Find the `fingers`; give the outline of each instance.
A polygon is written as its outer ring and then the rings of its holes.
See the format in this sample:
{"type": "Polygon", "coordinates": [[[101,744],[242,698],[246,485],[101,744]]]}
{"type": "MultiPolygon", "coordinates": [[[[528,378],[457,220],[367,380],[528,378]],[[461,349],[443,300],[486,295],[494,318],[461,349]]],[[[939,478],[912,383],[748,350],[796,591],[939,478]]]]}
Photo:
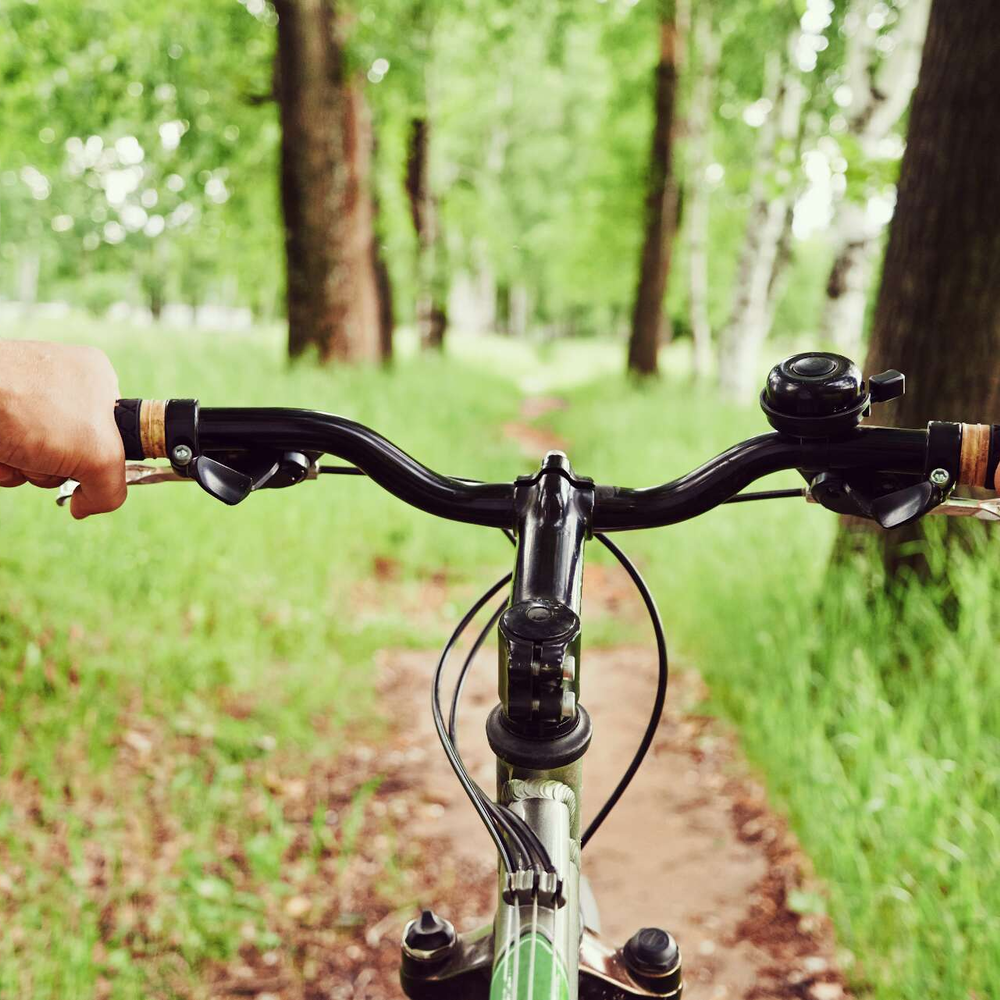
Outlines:
{"type": "Polygon", "coordinates": [[[13,487],[23,485],[26,481],[25,476],[18,471],[6,465],[0,464],[0,488],[13,487]]]}
{"type": "Polygon", "coordinates": [[[60,487],[66,479],[64,476],[24,473],[24,479],[37,487],[48,489],[60,487]]]}
{"type": "Polygon", "coordinates": [[[124,462],[120,461],[114,464],[106,465],[86,476],[81,476],[80,485],[73,493],[70,504],[72,516],[76,519],[82,519],[93,514],[115,511],[124,503],[127,495],[124,462]]]}

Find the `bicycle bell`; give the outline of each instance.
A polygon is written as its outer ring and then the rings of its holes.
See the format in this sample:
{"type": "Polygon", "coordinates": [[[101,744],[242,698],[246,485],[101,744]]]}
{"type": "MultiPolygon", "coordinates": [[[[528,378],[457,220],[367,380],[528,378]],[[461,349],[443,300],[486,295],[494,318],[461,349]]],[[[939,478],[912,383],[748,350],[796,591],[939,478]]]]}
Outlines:
{"type": "Polygon", "coordinates": [[[802,438],[830,437],[848,432],[858,425],[869,412],[872,404],[889,400],[903,394],[905,383],[903,374],[893,369],[871,377],[866,385],[859,368],[852,360],[839,354],[809,352],[793,355],[771,369],[760,398],[760,404],[770,424],[779,432],[802,438]]]}

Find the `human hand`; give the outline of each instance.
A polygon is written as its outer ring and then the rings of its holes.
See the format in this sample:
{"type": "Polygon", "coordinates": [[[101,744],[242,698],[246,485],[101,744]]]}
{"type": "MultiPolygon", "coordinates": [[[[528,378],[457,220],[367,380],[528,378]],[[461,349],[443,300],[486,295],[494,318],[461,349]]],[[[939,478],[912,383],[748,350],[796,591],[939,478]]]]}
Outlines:
{"type": "Polygon", "coordinates": [[[114,406],[119,394],[116,374],[104,352],[91,347],[31,341],[0,341],[0,487],[13,487],[29,482],[42,487],[56,487],[70,477],[81,483],[71,499],[71,512],[76,519],[117,509],[126,499],[124,451],[114,416],[114,406]]]}

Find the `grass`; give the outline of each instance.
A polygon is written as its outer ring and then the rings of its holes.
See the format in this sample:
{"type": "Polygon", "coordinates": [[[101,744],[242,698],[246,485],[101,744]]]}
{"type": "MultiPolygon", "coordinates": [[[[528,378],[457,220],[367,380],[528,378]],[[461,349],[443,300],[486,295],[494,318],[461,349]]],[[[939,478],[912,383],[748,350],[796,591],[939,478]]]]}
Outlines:
{"type": "MultiPolygon", "coordinates": [[[[76,525],[40,491],[0,493],[0,997],[201,996],[203,970],[250,936],[262,947],[277,940],[272,901],[292,898],[325,850],[349,859],[375,785],[359,774],[334,840],[319,811],[306,816],[306,850],[292,851],[298,831],[283,812],[280,787],[339,750],[353,734],[377,734],[371,662],[379,647],[433,644],[478,585],[508,567],[510,551],[494,533],[432,521],[360,481],[339,478],[225,509],[187,485],[135,490],[120,514],[76,525]],[[441,607],[426,607],[425,582],[444,571],[451,595],[441,607]]],[[[738,723],[744,744],[829,886],[828,903],[857,984],[878,1000],[1000,996],[1000,808],[1000,680],[995,651],[1000,623],[995,549],[951,566],[964,610],[952,629],[943,625],[934,586],[890,604],[849,566],[836,578],[826,574],[835,518],[794,500],[719,509],[692,523],[621,539],[652,583],[674,647],[697,664],[712,685],[715,708],[738,723]]],[[[572,405],[545,418],[569,443],[576,470],[604,482],[644,486],[677,475],[763,425],[755,412],[726,407],[683,383],[681,352],[670,353],[664,383],[637,389],[616,377],[595,378],[620,360],[606,344],[529,346],[493,339],[456,342],[450,359],[405,356],[394,371],[324,371],[284,365],[277,331],[211,336],[73,326],[76,339],[94,339],[113,355],[125,395],[196,395],[211,403],[293,403],[338,410],[375,426],[432,466],[480,478],[511,478],[527,465],[498,429],[517,414],[522,389],[563,393],[572,405]]],[[[590,642],[620,639],[613,622],[587,627],[590,642]]],[[[385,884],[405,893],[388,864],[385,884]]],[[[35,323],[33,336],[62,335],[35,323]]]]}
{"type": "MultiPolygon", "coordinates": [[[[76,524],[41,490],[0,491],[0,914],[0,997],[144,997],[178,974],[196,992],[200,964],[232,954],[248,921],[267,939],[262,894],[291,892],[282,860],[293,834],[270,785],[269,771],[300,771],[337,751],[347,734],[374,727],[373,656],[380,647],[435,643],[476,584],[509,562],[509,547],[499,534],[436,521],[409,509],[364,480],[336,478],[302,486],[293,494],[261,493],[239,509],[227,509],[187,484],[135,490],[119,515],[76,524]],[[251,878],[218,861],[220,831],[246,845],[251,878]],[[447,573],[453,596],[439,609],[421,607],[426,577],[447,573]],[[392,568],[374,593],[370,581],[376,560],[392,568]],[[164,837],[183,848],[172,858],[158,845],[164,837]]],[[[74,337],[98,341],[119,369],[123,393],[153,397],[194,394],[211,403],[294,403],[347,412],[375,426],[434,466],[484,478],[510,478],[528,468],[497,428],[517,412],[518,394],[495,377],[432,358],[414,359],[398,371],[319,371],[309,366],[285,367],[277,335],[195,337],[157,331],[104,330],[75,326],[74,337]]],[[[344,836],[355,837],[369,790],[347,817],[344,836]]],[[[34,336],[56,336],[61,331],[35,325],[34,336]]]]}
{"type": "MultiPolygon", "coordinates": [[[[828,556],[836,527],[835,517],[793,500],[719,509],[694,522],[626,538],[653,586],[673,640],[707,677],[717,709],[736,722],[748,755],[764,773],[773,799],[784,808],[829,888],[830,907],[857,987],[878,1000],[915,1000],[928,996],[981,1000],[1000,993],[1000,736],[1000,670],[996,669],[1000,616],[997,540],[967,556],[953,555],[948,570],[963,609],[954,629],[942,620],[943,586],[915,588],[891,601],[857,565],[828,576],[828,556]]],[[[573,393],[570,408],[551,418],[554,428],[572,438],[576,468],[600,481],[644,485],[668,479],[761,427],[761,418],[668,383],[636,391],[614,380],[573,393]]]]}

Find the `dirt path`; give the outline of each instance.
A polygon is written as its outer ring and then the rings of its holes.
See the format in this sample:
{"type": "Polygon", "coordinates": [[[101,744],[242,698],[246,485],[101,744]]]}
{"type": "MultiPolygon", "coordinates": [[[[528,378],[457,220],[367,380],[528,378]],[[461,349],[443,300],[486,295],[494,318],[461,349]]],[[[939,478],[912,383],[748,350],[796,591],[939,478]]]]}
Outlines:
{"type": "MultiPolygon", "coordinates": [[[[768,809],[763,792],[742,761],[733,733],[698,710],[706,691],[695,670],[673,668],[665,713],[651,751],[635,781],[584,855],[584,869],[598,897],[605,940],[620,945],[639,925],[662,925],[678,937],[684,956],[686,1000],[846,1000],[850,997],[836,963],[832,930],[826,917],[794,912],[789,903],[809,897],[808,864],[783,821],[768,809]]],[[[409,896],[420,906],[432,906],[465,931],[490,920],[495,902],[495,859],[491,843],[449,769],[433,731],[428,702],[435,654],[425,651],[386,651],[378,662],[382,703],[395,726],[379,745],[361,743],[327,769],[311,772],[285,806],[285,814],[306,824],[320,806],[336,819],[350,812],[352,797],[369,776],[381,776],[350,858],[325,853],[316,880],[271,913],[284,946],[266,954],[248,945],[238,962],[219,969],[212,997],[258,996],[258,1000],[378,1000],[400,996],[397,979],[399,934],[414,910],[396,911],[392,900],[409,896]],[[388,868],[398,871],[392,892],[373,883],[388,868]]],[[[616,783],[641,734],[655,688],[655,663],[642,610],[624,575],[592,564],[585,575],[584,616],[613,613],[634,626],[635,645],[584,652],[582,701],[593,715],[595,736],[585,766],[584,818],[593,813],[616,783]]],[[[460,718],[459,741],[468,768],[484,788],[494,787],[493,760],[483,732],[486,715],[496,701],[495,652],[488,647],[472,670],[460,718]]],[[[504,431],[533,455],[562,444],[536,427],[515,422],[504,431]]],[[[528,403],[527,420],[562,404],[548,399],[528,403]]]]}
{"type": "MultiPolygon", "coordinates": [[[[656,924],[672,931],[683,946],[687,1000],[725,1000],[799,997],[811,1000],[840,1000],[848,995],[835,965],[832,934],[826,919],[795,914],[787,906],[789,892],[805,885],[805,862],[782,821],[767,810],[763,794],[740,763],[733,736],[696,710],[704,695],[703,683],[694,671],[674,671],[666,712],[649,757],[630,788],[584,855],[584,869],[597,895],[605,940],[622,944],[638,926],[656,924]]],[[[595,738],[586,759],[584,816],[592,814],[614,785],[636,746],[653,693],[655,663],[647,646],[590,651],[583,660],[584,700],[594,719],[595,738]]],[[[464,930],[489,917],[495,877],[491,844],[439,751],[426,758],[418,798],[442,807],[426,813],[415,826],[421,837],[448,848],[456,874],[444,872],[447,889],[427,902],[452,918],[456,901],[468,912],[470,899],[481,900],[482,911],[469,916],[464,930]],[[473,884],[457,884],[462,876],[473,884]]],[[[459,735],[467,766],[483,787],[493,787],[493,760],[482,731],[484,717],[495,702],[495,665],[485,653],[467,687],[459,735]]],[[[433,657],[408,651],[387,656],[385,675],[390,704],[418,703],[426,697],[433,657]]],[[[413,747],[435,747],[429,713],[420,713],[403,739],[413,747]]]]}

